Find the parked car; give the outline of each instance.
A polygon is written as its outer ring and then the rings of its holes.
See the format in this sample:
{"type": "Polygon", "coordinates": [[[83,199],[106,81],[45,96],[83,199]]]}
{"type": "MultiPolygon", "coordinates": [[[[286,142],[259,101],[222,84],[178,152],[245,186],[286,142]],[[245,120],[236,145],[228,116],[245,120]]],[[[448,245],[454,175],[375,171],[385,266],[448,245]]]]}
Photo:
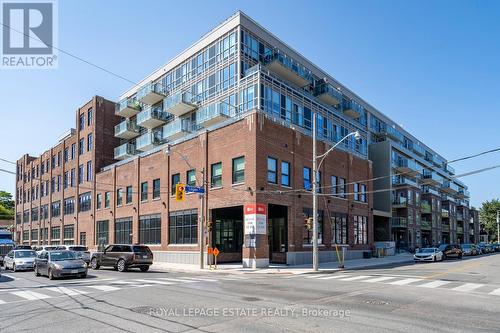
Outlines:
{"type": "Polygon", "coordinates": [[[64,250],[54,250],[41,252],[35,260],[35,266],[34,270],[36,276],[45,275],[51,280],[55,278],[75,276],[85,278],[87,275],[87,265],[82,259],[77,256],[76,252],[64,250]]]}
{"type": "Polygon", "coordinates": [[[485,244],[486,252],[487,253],[493,253],[494,251],[493,245],[491,244],[485,244]]]}
{"type": "Polygon", "coordinates": [[[41,254],[44,251],[48,251],[53,250],[57,247],[56,246],[44,245],[43,246],[39,246],[35,248],[35,250],[37,253],[37,255],[41,254]]]}
{"type": "Polygon", "coordinates": [[[149,266],[153,263],[153,254],[148,246],[142,245],[112,244],[114,245],[109,245],[101,252],[92,253],[91,264],[92,269],[99,269],[100,266],[109,267],[113,267],[121,272],[125,271],[129,268],[138,268],[142,271],[145,272],[149,270],[149,266]]]}
{"type": "Polygon", "coordinates": [[[78,256],[83,260],[85,261],[88,266],[90,262],[90,252],[89,252],[87,247],[79,245],[61,245],[55,247],[55,250],[64,250],[75,251],[77,255],[78,256]]]}
{"type": "Polygon", "coordinates": [[[477,249],[475,245],[473,244],[461,244],[461,249],[463,253],[463,255],[466,255],[473,256],[477,255],[477,249]]]}
{"type": "Polygon", "coordinates": [[[443,259],[443,253],[437,248],[423,248],[416,252],[414,256],[414,260],[415,262],[426,261],[442,261],[443,259]]]}
{"type": "Polygon", "coordinates": [[[32,247],[28,245],[17,245],[12,249],[15,250],[32,250],[32,247]]]}
{"type": "Polygon", "coordinates": [[[478,243],[480,244],[476,244],[478,254],[484,254],[486,253],[485,244],[483,243],[478,243]]]}
{"type": "Polygon", "coordinates": [[[36,256],[36,252],[32,250],[21,250],[12,250],[5,256],[4,261],[5,270],[10,269],[15,272],[19,270],[30,270],[34,268],[34,264],[36,256]]]}
{"type": "Polygon", "coordinates": [[[500,252],[500,243],[493,243],[492,245],[495,252],[500,252]]]}
{"type": "Polygon", "coordinates": [[[454,258],[462,259],[463,255],[463,253],[459,245],[455,244],[443,244],[439,246],[439,250],[443,253],[443,259],[454,258]]]}

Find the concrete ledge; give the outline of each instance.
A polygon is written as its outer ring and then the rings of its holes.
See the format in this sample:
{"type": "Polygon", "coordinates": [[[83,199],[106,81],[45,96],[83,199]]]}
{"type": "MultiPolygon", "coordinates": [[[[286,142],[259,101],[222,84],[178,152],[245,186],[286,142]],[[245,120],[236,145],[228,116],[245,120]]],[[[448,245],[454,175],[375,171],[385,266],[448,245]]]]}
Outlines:
{"type": "Polygon", "coordinates": [[[260,268],[268,268],[269,266],[269,258],[262,258],[258,259],[250,258],[243,258],[243,268],[253,268],[251,269],[260,268]]]}

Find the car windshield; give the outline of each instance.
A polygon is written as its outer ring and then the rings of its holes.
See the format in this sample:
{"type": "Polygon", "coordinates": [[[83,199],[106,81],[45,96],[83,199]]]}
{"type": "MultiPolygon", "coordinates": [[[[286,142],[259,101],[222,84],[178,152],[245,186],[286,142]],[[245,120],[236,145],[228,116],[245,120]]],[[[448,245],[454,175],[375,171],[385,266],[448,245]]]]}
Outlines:
{"type": "Polygon", "coordinates": [[[69,250],[74,251],[78,251],[82,252],[87,251],[87,248],[83,246],[71,246],[70,245],[69,250]]]}
{"type": "Polygon", "coordinates": [[[52,251],[54,252],[50,252],[50,260],[53,261],[73,260],[78,259],[75,253],[70,251],[52,251]]]}
{"type": "Polygon", "coordinates": [[[447,245],[441,245],[440,247],[439,245],[439,250],[442,251],[446,248],[447,245]]]}
{"type": "Polygon", "coordinates": [[[151,253],[151,249],[150,251],[149,247],[145,246],[133,246],[133,251],[136,253],[151,253]]]}
{"type": "Polygon", "coordinates": [[[16,251],[15,254],[15,258],[32,258],[36,257],[36,253],[37,252],[28,250],[26,251],[16,251]]]}
{"type": "Polygon", "coordinates": [[[469,244],[464,244],[463,243],[462,248],[471,248],[471,245],[469,244]]]}
{"type": "Polygon", "coordinates": [[[6,234],[2,233],[1,235],[0,233],[0,239],[7,239],[12,240],[12,235],[8,234],[6,234]]]}
{"type": "Polygon", "coordinates": [[[433,253],[435,250],[432,248],[425,248],[420,251],[422,253],[433,253]]]}

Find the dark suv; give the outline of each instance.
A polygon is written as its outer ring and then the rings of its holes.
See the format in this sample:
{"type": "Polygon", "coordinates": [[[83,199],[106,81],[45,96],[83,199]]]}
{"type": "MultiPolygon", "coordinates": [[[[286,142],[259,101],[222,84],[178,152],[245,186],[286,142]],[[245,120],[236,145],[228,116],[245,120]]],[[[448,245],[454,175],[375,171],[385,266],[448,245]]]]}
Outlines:
{"type": "Polygon", "coordinates": [[[125,271],[129,268],[140,268],[140,270],[144,272],[148,271],[149,267],[153,262],[153,254],[148,246],[142,245],[112,244],[106,247],[103,252],[97,252],[92,254],[90,262],[92,269],[99,269],[100,266],[106,266],[113,267],[121,272],[125,271]]]}
{"type": "Polygon", "coordinates": [[[443,244],[439,246],[439,250],[443,253],[443,259],[454,258],[462,259],[463,255],[463,252],[459,244],[443,244]]]}

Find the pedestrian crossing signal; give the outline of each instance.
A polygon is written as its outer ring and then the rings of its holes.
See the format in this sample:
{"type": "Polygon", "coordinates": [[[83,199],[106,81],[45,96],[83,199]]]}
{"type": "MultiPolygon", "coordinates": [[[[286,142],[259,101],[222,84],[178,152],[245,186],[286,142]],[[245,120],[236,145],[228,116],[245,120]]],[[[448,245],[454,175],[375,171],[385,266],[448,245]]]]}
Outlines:
{"type": "Polygon", "coordinates": [[[310,218],[306,218],[304,222],[305,222],[305,228],[308,230],[312,230],[313,228],[313,219],[311,216],[310,218]]]}
{"type": "Polygon", "coordinates": [[[183,202],[185,198],[185,185],[181,183],[177,183],[175,189],[175,200],[178,202],[183,202]]]}

